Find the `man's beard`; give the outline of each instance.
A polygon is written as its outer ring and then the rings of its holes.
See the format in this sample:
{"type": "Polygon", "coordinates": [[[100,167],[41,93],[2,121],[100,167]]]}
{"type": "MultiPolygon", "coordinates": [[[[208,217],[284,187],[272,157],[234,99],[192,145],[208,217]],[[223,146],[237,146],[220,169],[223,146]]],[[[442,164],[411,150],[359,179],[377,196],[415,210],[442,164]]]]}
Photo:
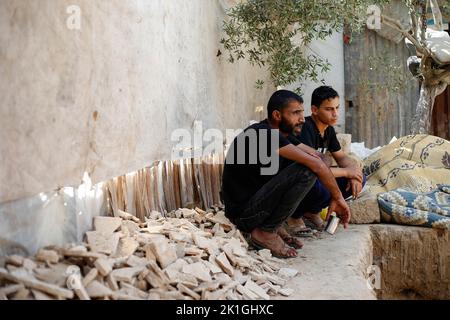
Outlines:
{"type": "Polygon", "coordinates": [[[294,131],[296,126],[288,122],[284,119],[282,118],[280,123],[279,126],[279,130],[284,133],[294,134],[295,133],[294,131]]]}
{"type": "Polygon", "coordinates": [[[294,133],[295,137],[296,136],[300,135],[302,127],[303,127],[303,123],[302,123],[297,126],[295,126],[294,133]]]}

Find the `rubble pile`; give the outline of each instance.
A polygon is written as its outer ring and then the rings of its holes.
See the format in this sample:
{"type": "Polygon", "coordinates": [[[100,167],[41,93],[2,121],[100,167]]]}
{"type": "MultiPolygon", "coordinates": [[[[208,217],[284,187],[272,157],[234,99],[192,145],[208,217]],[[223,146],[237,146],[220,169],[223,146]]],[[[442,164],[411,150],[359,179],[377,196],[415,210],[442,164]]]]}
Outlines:
{"type": "Polygon", "coordinates": [[[24,257],[17,255],[7,256],[4,268],[0,268],[0,299],[78,299],[82,300],[99,299],[186,299],[191,300],[210,299],[214,300],[221,299],[239,300],[244,299],[268,299],[276,294],[288,296],[294,291],[284,287],[288,279],[298,274],[297,270],[283,267],[284,261],[271,256],[270,250],[249,251],[247,243],[241,233],[228,221],[220,207],[215,207],[206,212],[198,208],[192,209],[182,208],[164,215],[154,210],[144,223],[131,214],[118,210],[115,217],[95,217],[93,222],[94,230],[86,233],[86,243],[62,247],[50,246],[40,249],[34,257],[24,257]]]}

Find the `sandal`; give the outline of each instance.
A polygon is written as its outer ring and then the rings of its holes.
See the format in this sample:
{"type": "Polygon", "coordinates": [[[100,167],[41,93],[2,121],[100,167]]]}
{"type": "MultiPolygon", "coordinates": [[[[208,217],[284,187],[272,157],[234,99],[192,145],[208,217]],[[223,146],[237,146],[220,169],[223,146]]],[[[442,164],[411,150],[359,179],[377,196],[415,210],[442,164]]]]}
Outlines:
{"type": "Polygon", "coordinates": [[[308,227],[304,226],[298,226],[300,225],[294,226],[290,226],[288,224],[286,228],[290,235],[296,237],[313,237],[314,235],[314,233],[312,229],[308,227]]]}
{"type": "Polygon", "coordinates": [[[285,221],[283,225],[287,231],[291,236],[298,237],[313,237],[314,233],[312,229],[306,226],[305,223],[302,218],[290,218],[285,221]]]}
{"type": "MultiPolygon", "coordinates": [[[[289,246],[283,241],[281,241],[282,245],[282,247],[280,247],[280,242],[276,241],[277,239],[270,240],[271,243],[269,245],[261,242],[251,237],[249,243],[258,250],[267,249],[269,249],[274,257],[279,258],[293,258],[297,256],[297,253],[294,248],[293,248],[289,246]]],[[[283,240],[280,237],[279,240],[283,240]]]]}

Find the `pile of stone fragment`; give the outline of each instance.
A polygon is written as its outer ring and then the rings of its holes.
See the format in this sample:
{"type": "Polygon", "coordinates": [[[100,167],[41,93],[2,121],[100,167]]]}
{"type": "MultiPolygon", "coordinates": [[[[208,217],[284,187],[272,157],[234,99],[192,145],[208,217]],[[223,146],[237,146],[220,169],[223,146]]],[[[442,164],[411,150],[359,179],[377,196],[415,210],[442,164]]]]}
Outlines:
{"type": "Polygon", "coordinates": [[[154,210],[144,223],[131,214],[116,209],[116,217],[95,217],[93,223],[95,230],[86,232],[85,243],[63,247],[49,246],[38,251],[34,258],[12,255],[6,258],[5,268],[0,268],[0,299],[78,299],[82,300],[99,299],[105,300],[140,299],[159,299],[214,300],[225,299],[234,300],[267,299],[278,295],[289,296],[294,290],[285,287],[286,282],[299,272],[295,269],[284,267],[284,261],[271,256],[269,250],[248,250],[248,245],[241,233],[228,221],[220,207],[213,207],[206,212],[198,208],[192,209],[182,208],[164,215],[154,210]]]}

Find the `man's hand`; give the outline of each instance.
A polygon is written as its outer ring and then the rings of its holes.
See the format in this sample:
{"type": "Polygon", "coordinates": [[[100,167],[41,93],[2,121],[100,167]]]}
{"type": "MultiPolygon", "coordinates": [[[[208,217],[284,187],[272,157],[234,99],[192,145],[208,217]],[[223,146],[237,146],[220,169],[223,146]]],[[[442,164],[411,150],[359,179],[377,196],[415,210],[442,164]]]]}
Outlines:
{"type": "Polygon", "coordinates": [[[340,198],[336,199],[331,199],[326,218],[328,220],[329,217],[332,212],[336,212],[337,215],[341,220],[344,225],[344,228],[347,228],[350,220],[351,214],[350,209],[345,201],[341,196],[340,198]]]}
{"type": "Polygon", "coordinates": [[[363,179],[363,175],[362,170],[358,167],[352,167],[354,166],[345,168],[346,172],[346,178],[351,179],[355,179],[361,183],[362,185],[363,179]]]}
{"type": "Polygon", "coordinates": [[[351,187],[353,199],[354,198],[355,200],[359,195],[362,189],[362,184],[359,180],[355,179],[349,179],[348,182],[346,189],[346,191],[350,190],[351,187]]]}

